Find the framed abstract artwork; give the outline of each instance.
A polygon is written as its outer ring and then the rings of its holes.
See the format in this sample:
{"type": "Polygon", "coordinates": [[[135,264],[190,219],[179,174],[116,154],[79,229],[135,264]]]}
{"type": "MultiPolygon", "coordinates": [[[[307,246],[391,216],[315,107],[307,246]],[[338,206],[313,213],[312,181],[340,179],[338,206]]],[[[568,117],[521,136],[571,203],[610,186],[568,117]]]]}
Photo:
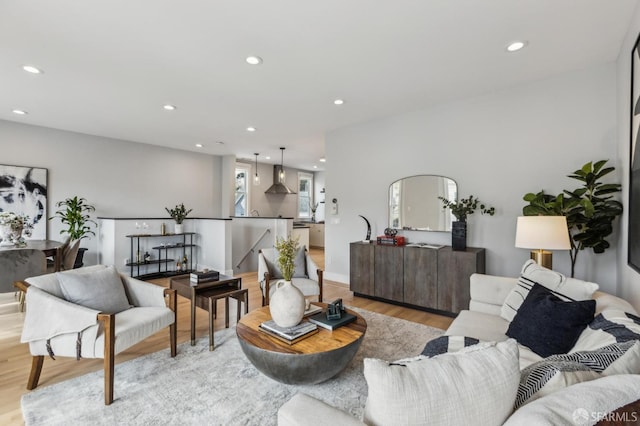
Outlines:
{"type": "Polygon", "coordinates": [[[47,169],[42,168],[4,165],[0,165],[0,212],[6,211],[27,215],[33,226],[32,235],[29,239],[43,240],[47,238],[47,169]]]}

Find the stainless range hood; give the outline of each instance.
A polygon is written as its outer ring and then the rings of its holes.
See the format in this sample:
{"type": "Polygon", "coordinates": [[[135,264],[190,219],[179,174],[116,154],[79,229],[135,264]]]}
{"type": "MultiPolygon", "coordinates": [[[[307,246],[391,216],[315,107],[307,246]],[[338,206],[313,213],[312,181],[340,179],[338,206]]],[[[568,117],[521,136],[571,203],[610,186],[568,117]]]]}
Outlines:
{"type": "Polygon", "coordinates": [[[282,182],[280,182],[280,171],[282,167],[281,165],[274,165],[273,180],[273,185],[268,188],[265,192],[267,194],[296,194],[296,192],[289,188],[282,182]]]}

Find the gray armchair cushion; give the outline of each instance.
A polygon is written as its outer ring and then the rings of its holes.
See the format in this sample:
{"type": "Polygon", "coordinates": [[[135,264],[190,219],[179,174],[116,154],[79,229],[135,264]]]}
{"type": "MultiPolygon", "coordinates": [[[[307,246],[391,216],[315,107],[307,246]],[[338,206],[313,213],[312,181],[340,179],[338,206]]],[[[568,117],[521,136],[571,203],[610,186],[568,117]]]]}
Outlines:
{"type": "Polygon", "coordinates": [[[64,296],[67,301],[107,313],[118,313],[130,308],[130,304],[127,298],[123,284],[119,275],[113,266],[104,269],[81,274],[77,273],[55,273],[58,279],[64,296]]]}
{"type": "MultiPolygon", "coordinates": [[[[272,249],[267,249],[263,250],[264,257],[268,267],[270,276],[273,279],[282,279],[283,277],[281,270],[278,266],[277,260],[279,252],[274,248],[272,249]]],[[[306,269],[306,263],[305,256],[306,246],[298,247],[298,250],[294,259],[294,273],[293,278],[309,278],[306,269]]]]}

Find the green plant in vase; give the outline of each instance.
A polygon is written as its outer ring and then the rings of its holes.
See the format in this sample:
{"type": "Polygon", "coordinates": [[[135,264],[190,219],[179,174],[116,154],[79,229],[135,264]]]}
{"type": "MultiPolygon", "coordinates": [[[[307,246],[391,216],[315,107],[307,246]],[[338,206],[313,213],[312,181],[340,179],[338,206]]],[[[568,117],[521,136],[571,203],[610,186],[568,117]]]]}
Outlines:
{"type": "Polygon", "coordinates": [[[458,251],[466,250],[466,223],[467,217],[479,210],[483,214],[487,214],[491,216],[495,215],[495,208],[487,206],[471,194],[470,197],[452,201],[440,196],[438,198],[442,201],[445,208],[449,208],[454,216],[457,220],[452,223],[452,249],[458,251]]]}
{"type": "Polygon", "coordinates": [[[175,206],[175,208],[170,209],[165,207],[165,209],[169,214],[172,219],[174,219],[176,225],[175,228],[175,233],[179,234],[183,233],[183,221],[192,210],[193,209],[186,209],[183,202],[175,206]]]}
{"type": "Polygon", "coordinates": [[[295,266],[294,261],[299,245],[299,237],[293,238],[290,235],[286,238],[277,237],[275,246],[278,251],[278,255],[277,262],[283,277],[285,281],[291,281],[294,273],[295,266]]]}
{"type": "Polygon", "coordinates": [[[95,236],[95,232],[91,229],[90,224],[97,226],[96,222],[90,218],[90,213],[95,211],[95,207],[87,203],[85,198],[75,196],[56,203],[56,205],[59,209],[49,220],[56,218],[60,219],[63,225],[67,225],[67,229],[60,230],[60,234],[68,234],[71,240],[76,240],[86,238],[90,235],[95,236]]]}

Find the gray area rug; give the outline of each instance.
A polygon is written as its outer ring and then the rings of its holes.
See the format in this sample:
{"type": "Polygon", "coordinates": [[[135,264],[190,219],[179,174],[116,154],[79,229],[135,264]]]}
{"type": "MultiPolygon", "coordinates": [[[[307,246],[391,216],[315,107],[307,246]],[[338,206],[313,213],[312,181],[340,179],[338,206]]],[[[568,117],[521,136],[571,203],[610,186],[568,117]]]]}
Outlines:
{"type": "Polygon", "coordinates": [[[361,418],[367,395],[367,386],[363,374],[363,358],[378,358],[390,361],[418,355],[427,341],[442,335],[442,330],[355,308],[366,319],[368,326],[365,338],[356,356],[344,371],[337,376],[321,384],[299,386],[282,384],[263,375],[247,360],[238,343],[234,327],[215,331],[216,350],[210,353],[206,336],[201,337],[193,348],[188,342],[179,346],[177,357],[171,358],[167,349],[116,365],[114,395],[116,399],[109,407],[103,404],[103,371],[91,373],[67,381],[37,389],[24,395],[21,402],[26,425],[256,425],[276,425],[278,408],[298,392],[305,393],[361,418]]]}

